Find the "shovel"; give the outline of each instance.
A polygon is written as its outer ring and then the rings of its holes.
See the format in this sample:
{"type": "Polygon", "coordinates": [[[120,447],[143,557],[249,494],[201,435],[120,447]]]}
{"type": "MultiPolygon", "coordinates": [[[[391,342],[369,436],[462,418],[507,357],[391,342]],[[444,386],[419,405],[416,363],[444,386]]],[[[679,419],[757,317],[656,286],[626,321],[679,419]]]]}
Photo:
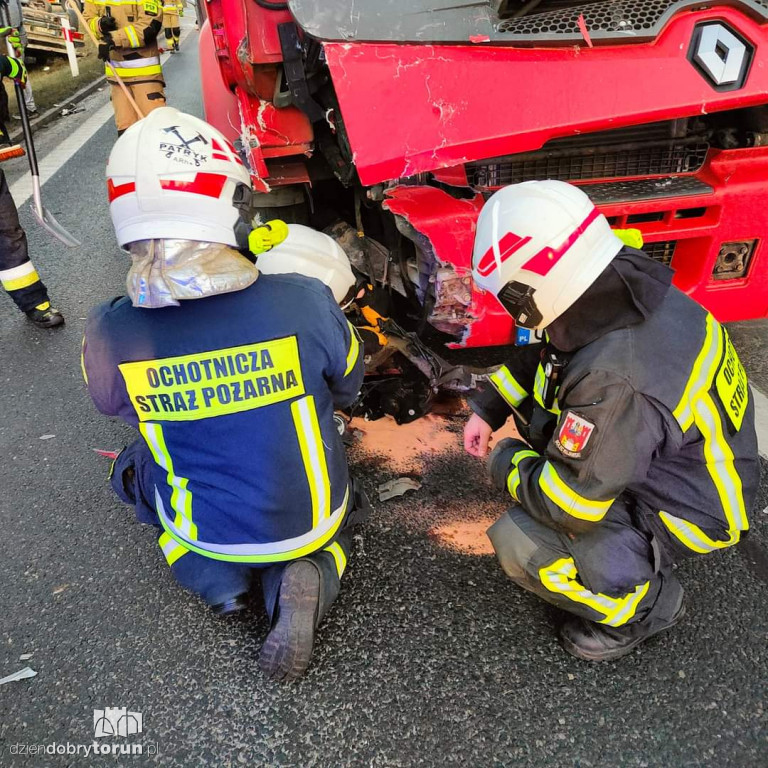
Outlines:
{"type": "MultiPolygon", "coordinates": [[[[69,247],[77,247],[82,244],[59,224],[54,217],[42,204],[41,186],[36,155],[22,86],[18,83],[14,84],[31,173],[33,188],[33,201],[32,210],[35,217],[44,229],[69,247]]],[[[0,6],[2,10],[2,21],[4,26],[11,26],[9,10],[7,0],[0,0],[0,6]]],[[[6,41],[9,55],[13,57],[15,53],[9,41],[6,41]]]]}

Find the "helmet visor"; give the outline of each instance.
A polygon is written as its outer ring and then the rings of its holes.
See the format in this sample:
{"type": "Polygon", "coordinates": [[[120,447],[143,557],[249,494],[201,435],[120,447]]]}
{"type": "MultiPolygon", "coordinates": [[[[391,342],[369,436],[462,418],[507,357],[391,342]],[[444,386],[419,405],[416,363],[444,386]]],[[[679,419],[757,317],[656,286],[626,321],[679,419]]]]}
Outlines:
{"type": "Polygon", "coordinates": [[[499,293],[497,298],[504,308],[514,319],[516,324],[525,328],[536,329],[542,320],[542,314],[536,304],[534,297],[535,289],[528,285],[514,281],[509,281],[499,293]]]}

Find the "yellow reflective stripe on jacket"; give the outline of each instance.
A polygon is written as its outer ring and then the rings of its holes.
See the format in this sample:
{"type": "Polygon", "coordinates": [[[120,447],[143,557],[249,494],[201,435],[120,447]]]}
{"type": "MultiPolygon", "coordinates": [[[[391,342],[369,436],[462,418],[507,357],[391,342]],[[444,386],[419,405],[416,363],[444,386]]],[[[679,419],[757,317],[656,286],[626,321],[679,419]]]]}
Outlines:
{"type": "Polygon", "coordinates": [[[159,521],[166,532],[176,541],[187,549],[212,559],[226,562],[269,563],[282,562],[298,559],[322,549],[329,542],[333,540],[346,517],[346,513],[349,501],[349,488],[347,487],[342,503],[325,522],[320,524],[320,530],[311,529],[306,534],[286,540],[265,544],[223,545],[204,542],[194,542],[184,539],[173,526],[171,520],[167,517],[159,491],[155,490],[155,501],[159,521]]]}
{"type": "MultiPolygon", "coordinates": [[[[534,400],[544,409],[543,395],[546,382],[546,377],[543,365],[539,364],[536,373],[534,383],[534,400]]],[[[551,407],[548,411],[556,415],[560,415],[561,411],[557,402],[557,394],[556,394],[551,407]]]]}
{"type": "Polygon", "coordinates": [[[188,478],[182,477],[175,473],[172,459],[166,445],[162,425],[150,422],[140,422],[139,429],[152,453],[156,463],[166,471],[168,485],[172,488],[171,505],[176,514],[174,524],[181,530],[185,537],[191,540],[197,539],[197,527],[192,520],[192,495],[188,488],[188,478]]]}
{"type": "Polygon", "coordinates": [[[749,528],[743,497],[742,483],[735,466],[735,460],[733,452],[725,437],[722,419],[715,403],[708,393],[700,398],[695,407],[695,423],[704,438],[704,453],[707,469],[717,490],[730,531],[737,530],[745,530],[749,528]]]}
{"type": "Polygon", "coordinates": [[[659,515],[667,528],[684,545],[697,553],[704,554],[720,549],[726,548],[735,544],[740,540],[741,533],[738,529],[728,531],[729,538],[725,540],[713,540],[697,526],[681,518],[676,517],[664,511],[660,511],[659,515]]]}
{"type": "Polygon", "coordinates": [[[39,274],[37,272],[31,261],[28,261],[23,264],[6,270],[0,270],[0,281],[7,292],[21,289],[29,286],[40,280],[39,274]]]}
{"type": "Polygon", "coordinates": [[[514,454],[511,461],[512,469],[509,474],[507,480],[507,488],[509,493],[515,500],[519,501],[517,490],[520,484],[519,467],[519,462],[526,458],[538,458],[539,454],[531,450],[521,450],[514,454]]]}
{"type": "Polygon", "coordinates": [[[141,43],[138,36],[136,29],[133,25],[129,25],[123,28],[129,40],[131,47],[136,48],[141,47],[141,43]]]}
{"type": "MultiPolygon", "coordinates": [[[[126,66],[127,62],[111,62],[112,67],[114,67],[115,73],[119,78],[135,78],[162,74],[162,67],[159,63],[146,66],[140,66],[136,67],[130,66],[126,66]]],[[[105,65],[105,73],[111,77],[113,73],[109,65],[105,65]]],[[[136,60],[140,62],[147,61],[146,60],[136,60]]]]}
{"type": "Polygon", "coordinates": [[[707,470],[712,480],[721,503],[727,526],[728,539],[720,541],[713,540],[694,524],[664,512],[660,512],[660,517],[672,534],[686,546],[695,552],[704,553],[733,545],[740,540],[740,532],[749,528],[743,496],[742,482],[736,469],[734,456],[725,436],[722,417],[710,393],[714,379],[722,359],[726,341],[726,332],[709,313],[706,319],[706,336],[680,402],[673,412],[684,433],[695,424],[704,440],[703,449],[707,470]]]}
{"type": "Polygon", "coordinates": [[[158,538],[158,543],[165,557],[167,563],[170,567],[179,559],[189,551],[175,540],[165,531],[158,538]]]}
{"type": "Polygon", "coordinates": [[[692,426],[694,421],[693,406],[697,398],[711,387],[722,352],[720,326],[711,314],[707,314],[705,340],[695,362],[690,376],[680,401],[673,411],[673,415],[684,433],[692,426]]]}
{"type": "Polygon", "coordinates": [[[314,397],[310,395],[295,401],[291,404],[291,410],[310,491],[312,503],[312,527],[317,526],[318,522],[331,515],[331,493],[324,446],[315,408],[314,397]]]}
{"type": "Polygon", "coordinates": [[[101,17],[98,16],[91,19],[88,24],[92,32],[99,38],[101,34],[98,25],[99,21],[101,17]]]}
{"type": "Polygon", "coordinates": [[[601,520],[615,500],[595,501],[582,496],[568,486],[559,476],[554,466],[548,460],[542,469],[539,479],[539,485],[544,494],[554,503],[566,513],[577,518],[594,522],[601,520]]]}
{"type": "Polygon", "coordinates": [[[353,370],[358,360],[360,349],[360,342],[356,328],[348,321],[347,322],[350,332],[350,343],[346,359],[346,363],[345,376],[350,374],[353,370]]]}
{"type": "Polygon", "coordinates": [[[490,382],[507,404],[513,407],[518,407],[529,395],[516,380],[506,366],[502,366],[488,377],[490,382]]]}
{"type": "Polygon", "coordinates": [[[347,559],[343,549],[338,542],[335,542],[324,549],[326,551],[333,555],[335,562],[338,575],[340,579],[346,567],[347,559]]]}
{"type": "Polygon", "coordinates": [[[560,594],[573,601],[588,606],[604,617],[597,622],[616,627],[621,626],[634,616],[638,606],[647,593],[650,585],[649,581],[636,587],[633,591],[620,598],[614,598],[604,594],[591,592],[577,581],[578,572],[573,558],[563,558],[539,570],[539,577],[544,587],[554,593],[560,594]]]}

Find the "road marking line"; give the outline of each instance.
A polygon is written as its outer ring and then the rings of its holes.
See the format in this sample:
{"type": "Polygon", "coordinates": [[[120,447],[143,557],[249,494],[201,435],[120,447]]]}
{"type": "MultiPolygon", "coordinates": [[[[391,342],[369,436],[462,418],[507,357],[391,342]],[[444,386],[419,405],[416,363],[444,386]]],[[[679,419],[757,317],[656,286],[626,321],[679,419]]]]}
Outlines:
{"type": "MultiPolygon", "coordinates": [[[[113,114],[111,103],[107,102],[89,118],[65,140],[38,162],[41,180],[41,185],[56,174],[63,166],[102,126],[113,114]]],[[[33,187],[31,174],[27,173],[10,186],[11,194],[18,209],[32,196],[33,187]]]]}
{"type": "Polygon", "coordinates": [[[753,384],[751,386],[755,407],[755,426],[757,434],[758,446],[759,453],[768,460],[768,397],[759,390],[753,384]]]}
{"type": "MultiPolygon", "coordinates": [[[[38,161],[38,166],[41,185],[52,178],[85,144],[113,115],[113,109],[109,101],[90,117],[64,141],[38,161]]],[[[27,173],[10,186],[10,191],[18,210],[32,197],[33,189],[31,174],[27,173]]],[[[167,52],[161,56],[161,63],[165,65],[171,54],[167,52]]],[[[180,42],[189,35],[189,28],[186,35],[182,35],[180,42]]]]}

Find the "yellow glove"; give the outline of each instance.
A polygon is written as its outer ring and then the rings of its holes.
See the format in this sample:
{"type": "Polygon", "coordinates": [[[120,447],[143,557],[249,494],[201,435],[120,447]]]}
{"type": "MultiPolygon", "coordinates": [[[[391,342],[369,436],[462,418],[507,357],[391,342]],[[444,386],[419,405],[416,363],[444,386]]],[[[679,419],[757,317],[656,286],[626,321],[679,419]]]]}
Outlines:
{"type": "Polygon", "coordinates": [[[641,231],[635,228],[629,228],[625,229],[613,229],[613,233],[627,246],[638,249],[642,249],[643,245],[643,237],[641,231]]]}
{"type": "Polygon", "coordinates": [[[250,252],[256,256],[270,250],[275,246],[281,243],[287,238],[289,230],[287,224],[281,220],[272,220],[252,230],[248,238],[248,244],[250,252]]]}

